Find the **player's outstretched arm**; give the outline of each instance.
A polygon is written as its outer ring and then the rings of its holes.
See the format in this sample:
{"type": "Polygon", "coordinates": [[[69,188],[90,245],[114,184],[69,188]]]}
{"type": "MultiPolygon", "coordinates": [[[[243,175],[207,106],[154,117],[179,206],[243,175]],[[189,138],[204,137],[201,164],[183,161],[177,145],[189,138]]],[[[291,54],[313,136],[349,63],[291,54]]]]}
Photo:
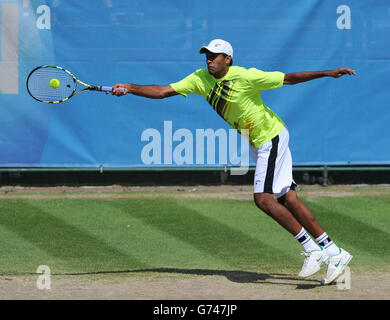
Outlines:
{"type": "Polygon", "coordinates": [[[135,95],[153,99],[161,99],[179,94],[175,91],[174,91],[172,87],[168,85],[167,86],[153,85],[137,85],[129,83],[118,83],[113,86],[112,94],[117,96],[121,96],[130,93],[135,95]],[[124,88],[124,92],[122,92],[122,88],[124,88]]]}
{"type": "Polygon", "coordinates": [[[319,78],[325,77],[329,77],[338,78],[342,76],[347,74],[352,75],[356,75],[355,71],[349,68],[342,67],[337,69],[331,70],[322,71],[306,72],[291,73],[285,74],[284,83],[285,84],[291,85],[299,83],[308,81],[319,78]]]}

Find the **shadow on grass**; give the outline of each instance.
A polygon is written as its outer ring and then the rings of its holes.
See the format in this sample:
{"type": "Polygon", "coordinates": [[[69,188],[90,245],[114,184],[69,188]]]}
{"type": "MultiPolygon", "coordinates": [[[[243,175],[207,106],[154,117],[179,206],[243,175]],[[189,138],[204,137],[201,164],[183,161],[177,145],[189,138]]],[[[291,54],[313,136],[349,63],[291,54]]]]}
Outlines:
{"type": "Polygon", "coordinates": [[[151,269],[130,270],[116,271],[104,271],[89,273],[66,273],[62,275],[86,275],[109,274],[142,273],[150,272],[153,273],[169,273],[204,276],[222,276],[232,282],[239,283],[254,283],[276,285],[287,285],[289,286],[296,285],[296,289],[305,289],[303,290],[311,289],[322,286],[319,280],[311,279],[303,279],[295,277],[290,274],[269,273],[261,273],[244,271],[234,270],[221,270],[199,269],[164,268],[153,268],[151,269]]]}

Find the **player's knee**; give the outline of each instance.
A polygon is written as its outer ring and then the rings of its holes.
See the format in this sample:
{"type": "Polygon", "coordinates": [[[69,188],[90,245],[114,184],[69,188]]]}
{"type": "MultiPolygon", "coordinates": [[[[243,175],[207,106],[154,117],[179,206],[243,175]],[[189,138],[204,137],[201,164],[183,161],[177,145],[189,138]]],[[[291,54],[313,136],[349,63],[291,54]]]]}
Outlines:
{"type": "Polygon", "coordinates": [[[275,201],[273,196],[272,194],[262,193],[255,193],[254,196],[254,201],[257,207],[266,213],[267,213],[270,211],[271,207],[275,205],[275,201]]]}
{"type": "Polygon", "coordinates": [[[299,207],[299,200],[294,193],[287,193],[287,194],[277,199],[278,202],[290,210],[293,210],[299,207]]]}
{"type": "Polygon", "coordinates": [[[278,199],[278,202],[290,210],[294,209],[297,205],[296,201],[292,200],[294,199],[289,199],[283,198],[285,199],[278,199]]]}

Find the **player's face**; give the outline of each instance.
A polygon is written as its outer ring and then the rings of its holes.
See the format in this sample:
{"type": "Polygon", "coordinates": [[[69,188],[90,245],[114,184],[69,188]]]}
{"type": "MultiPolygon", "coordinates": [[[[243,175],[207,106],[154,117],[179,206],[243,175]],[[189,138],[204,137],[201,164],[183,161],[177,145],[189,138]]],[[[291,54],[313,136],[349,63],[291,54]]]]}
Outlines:
{"type": "Polygon", "coordinates": [[[225,57],[224,54],[220,53],[213,53],[208,51],[207,53],[206,51],[206,60],[208,68],[209,73],[215,77],[215,78],[219,78],[225,75],[229,67],[230,59],[229,55],[225,57]]]}

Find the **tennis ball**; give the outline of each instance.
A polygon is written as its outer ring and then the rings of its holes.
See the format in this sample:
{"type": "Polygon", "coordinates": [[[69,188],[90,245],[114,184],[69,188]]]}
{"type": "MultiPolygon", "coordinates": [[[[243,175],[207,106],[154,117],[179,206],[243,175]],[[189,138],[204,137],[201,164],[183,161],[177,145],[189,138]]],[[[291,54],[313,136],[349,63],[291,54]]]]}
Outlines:
{"type": "Polygon", "coordinates": [[[51,79],[50,83],[50,87],[56,89],[54,88],[58,88],[60,85],[60,83],[58,79],[51,79]]]}

